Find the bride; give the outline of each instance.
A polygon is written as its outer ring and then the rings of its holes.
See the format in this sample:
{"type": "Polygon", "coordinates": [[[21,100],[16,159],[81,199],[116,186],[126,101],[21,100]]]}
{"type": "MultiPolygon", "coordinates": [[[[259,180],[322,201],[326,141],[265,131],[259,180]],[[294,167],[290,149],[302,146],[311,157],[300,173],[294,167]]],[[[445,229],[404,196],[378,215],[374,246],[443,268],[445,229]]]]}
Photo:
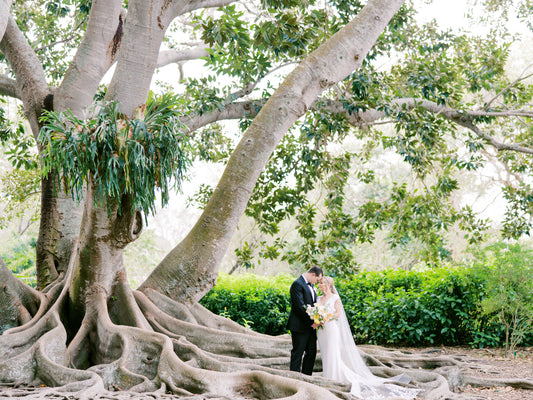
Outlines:
{"type": "Polygon", "coordinates": [[[326,322],[321,328],[317,330],[318,342],[322,359],[323,377],[352,384],[350,393],[365,400],[388,399],[386,398],[414,399],[419,391],[395,385],[394,382],[409,383],[410,379],[407,375],[386,379],[373,375],[362,359],[353,339],[347,319],[339,296],[335,288],[333,278],[324,276],[318,287],[324,294],[318,298],[318,303],[334,315],[336,319],[332,319],[326,322]]]}

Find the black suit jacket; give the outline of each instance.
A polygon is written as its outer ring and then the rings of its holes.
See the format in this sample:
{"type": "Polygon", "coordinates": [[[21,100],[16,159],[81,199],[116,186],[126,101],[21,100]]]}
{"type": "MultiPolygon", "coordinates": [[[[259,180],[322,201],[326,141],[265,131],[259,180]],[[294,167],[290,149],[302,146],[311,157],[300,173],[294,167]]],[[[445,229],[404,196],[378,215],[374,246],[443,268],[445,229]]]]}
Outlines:
{"type": "Polygon", "coordinates": [[[287,328],[291,331],[302,332],[308,330],[313,330],[312,326],[313,321],[306,312],[306,306],[309,305],[314,306],[314,301],[308,286],[303,276],[301,276],[293,282],[290,288],[290,292],[291,308],[287,324],[287,328]]]}

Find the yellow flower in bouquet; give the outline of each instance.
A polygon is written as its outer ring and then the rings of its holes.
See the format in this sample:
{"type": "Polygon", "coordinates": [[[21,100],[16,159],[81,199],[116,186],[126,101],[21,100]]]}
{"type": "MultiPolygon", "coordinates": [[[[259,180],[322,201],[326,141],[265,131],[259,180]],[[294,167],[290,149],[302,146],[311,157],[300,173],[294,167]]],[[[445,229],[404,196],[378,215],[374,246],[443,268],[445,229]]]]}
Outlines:
{"type": "Polygon", "coordinates": [[[315,323],[319,325],[318,329],[322,328],[325,323],[331,320],[336,319],[335,314],[325,307],[315,302],[314,306],[307,305],[306,313],[307,313],[315,323]]]}

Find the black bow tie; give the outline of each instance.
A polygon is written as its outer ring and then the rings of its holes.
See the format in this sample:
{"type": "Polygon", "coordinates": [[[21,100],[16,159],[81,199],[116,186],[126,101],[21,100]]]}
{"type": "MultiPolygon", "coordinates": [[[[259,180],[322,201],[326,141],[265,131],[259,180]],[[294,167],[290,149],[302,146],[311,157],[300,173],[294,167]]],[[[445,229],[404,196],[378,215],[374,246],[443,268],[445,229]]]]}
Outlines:
{"type": "Polygon", "coordinates": [[[312,287],[315,286],[311,283],[309,282],[306,284],[312,287]]]}

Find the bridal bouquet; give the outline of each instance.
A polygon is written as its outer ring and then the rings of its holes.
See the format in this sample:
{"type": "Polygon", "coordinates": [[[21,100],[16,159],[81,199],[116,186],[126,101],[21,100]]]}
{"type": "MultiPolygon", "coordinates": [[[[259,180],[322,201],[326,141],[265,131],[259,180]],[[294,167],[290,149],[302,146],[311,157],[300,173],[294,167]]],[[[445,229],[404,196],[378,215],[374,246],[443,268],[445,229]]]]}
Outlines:
{"type": "Polygon", "coordinates": [[[322,328],[325,323],[331,320],[335,320],[336,318],[334,313],[330,311],[325,307],[315,302],[314,306],[307,305],[306,313],[307,313],[315,323],[319,325],[318,329],[322,328]]]}

